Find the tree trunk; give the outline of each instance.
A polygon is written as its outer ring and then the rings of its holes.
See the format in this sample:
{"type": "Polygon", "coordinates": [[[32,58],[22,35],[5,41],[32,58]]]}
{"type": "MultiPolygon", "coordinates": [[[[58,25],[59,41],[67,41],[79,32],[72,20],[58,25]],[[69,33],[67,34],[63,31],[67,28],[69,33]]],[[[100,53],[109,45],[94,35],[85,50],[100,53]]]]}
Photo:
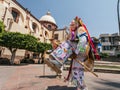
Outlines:
{"type": "Polygon", "coordinates": [[[0,45],[0,58],[2,54],[2,47],[0,45]]]}
{"type": "Polygon", "coordinates": [[[40,54],[39,52],[38,59],[38,64],[40,64],[41,56],[40,58],[40,54]]]}
{"type": "Polygon", "coordinates": [[[12,56],[11,54],[11,58],[10,62],[13,66],[14,62],[14,61],[17,49],[10,49],[12,56]]]}
{"type": "Polygon", "coordinates": [[[4,49],[2,49],[4,48],[0,46],[0,58],[2,55],[2,53],[4,49]]]}

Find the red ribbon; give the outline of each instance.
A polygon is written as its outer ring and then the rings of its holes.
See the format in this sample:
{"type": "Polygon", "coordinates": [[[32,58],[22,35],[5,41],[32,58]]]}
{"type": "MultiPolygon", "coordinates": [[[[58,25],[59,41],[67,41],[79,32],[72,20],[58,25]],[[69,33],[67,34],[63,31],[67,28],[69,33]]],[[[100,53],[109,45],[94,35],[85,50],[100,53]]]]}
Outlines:
{"type": "Polygon", "coordinates": [[[82,25],[85,29],[88,36],[88,39],[91,46],[95,55],[96,59],[100,60],[100,56],[99,56],[95,47],[92,41],[89,33],[85,25],[83,23],[82,25]]]}

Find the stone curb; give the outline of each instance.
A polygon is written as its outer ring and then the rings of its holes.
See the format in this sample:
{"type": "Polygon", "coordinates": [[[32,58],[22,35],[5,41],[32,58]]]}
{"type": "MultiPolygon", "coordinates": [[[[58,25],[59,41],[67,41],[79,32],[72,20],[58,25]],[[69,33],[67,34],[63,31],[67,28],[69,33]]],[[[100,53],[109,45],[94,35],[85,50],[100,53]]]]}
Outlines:
{"type": "MultiPolygon", "coordinates": [[[[107,73],[111,73],[120,74],[120,70],[118,69],[113,69],[101,68],[94,68],[94,72],[98,72],[107,73]]],[[[69,70],[69,68],[70,67],[66,66],[64,68],[65,71],[69,70]]]]}
{"type": "Polygon", "coordinates": [[[97,72],[108,73],[120,74],[120,70],[116,69],[113,69],[109,70],[111,69],[101,68],[96,68],[95,67],[94,72],[97,72]]]}

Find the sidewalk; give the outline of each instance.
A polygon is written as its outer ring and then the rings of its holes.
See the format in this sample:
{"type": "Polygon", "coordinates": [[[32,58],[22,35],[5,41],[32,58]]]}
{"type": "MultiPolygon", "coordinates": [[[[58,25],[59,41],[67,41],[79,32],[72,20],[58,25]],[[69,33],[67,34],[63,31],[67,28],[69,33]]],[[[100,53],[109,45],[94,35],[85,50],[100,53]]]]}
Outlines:
{"type": "Polygon", "coordinates": [[[57,90],[53,89],[49,89],[52,88],[57,88],[58,90],[62,90],[60,89],[59,88],[61,88],[62,86],[63,90],[74,90],[73,88],[75,87],[67,87],[67,84],[69,84],[64,82],[64,81],[57,78],[56,79],[56,74],[47,67],[47,65],[45,65],[45,74],[44,71],[44,65],[36,64],[33,65],[20,66],[16,66],[15,65],[16,69],[2,85],[0,90],[57,90]]]}

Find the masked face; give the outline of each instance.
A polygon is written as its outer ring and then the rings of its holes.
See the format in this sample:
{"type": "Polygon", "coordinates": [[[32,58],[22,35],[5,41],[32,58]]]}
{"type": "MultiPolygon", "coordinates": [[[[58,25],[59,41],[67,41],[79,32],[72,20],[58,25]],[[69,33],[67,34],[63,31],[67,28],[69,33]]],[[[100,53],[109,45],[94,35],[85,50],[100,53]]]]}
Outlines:
{"type": "Polygon", "coordinates": [[[72,21],[69,28],[71,32],[72,31],[75,31],[77,27],[77,26],[75,22],[76,21],[72,21]]]}

